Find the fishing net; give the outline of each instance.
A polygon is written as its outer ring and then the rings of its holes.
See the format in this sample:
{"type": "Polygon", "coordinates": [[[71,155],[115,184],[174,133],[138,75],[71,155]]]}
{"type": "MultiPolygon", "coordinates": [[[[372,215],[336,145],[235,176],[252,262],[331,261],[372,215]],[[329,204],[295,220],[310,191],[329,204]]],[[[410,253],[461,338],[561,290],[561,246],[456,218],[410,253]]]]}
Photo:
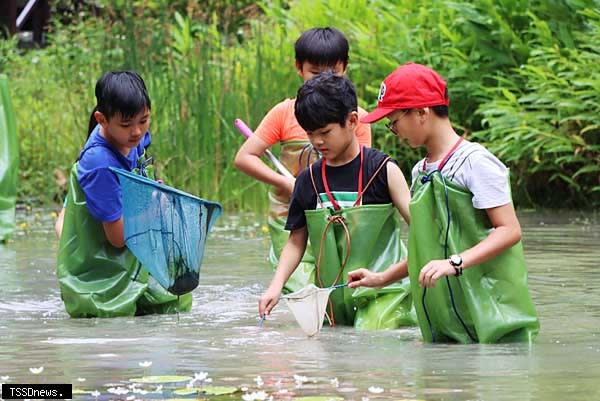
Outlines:
{"type": "Polygon", "coordinates": [[[308,336],[313,336],[321,330],[326,314],[327,305],[330,293],[338,287],[319,288],[313,284],[310,284],[295,292],[282,296],[301,328],[308,336]]]}
{"type": "Polygon", "coordinates": [[[181,295],[189,292],[197,287],[207,236],[215,221],[222,211],[221,204],[204,200],[147,178],[123,170],[110,168],[118,175],[122,192],[125,242],[128,248],[156,280],[162,286],[174,295],[181,295]]]}

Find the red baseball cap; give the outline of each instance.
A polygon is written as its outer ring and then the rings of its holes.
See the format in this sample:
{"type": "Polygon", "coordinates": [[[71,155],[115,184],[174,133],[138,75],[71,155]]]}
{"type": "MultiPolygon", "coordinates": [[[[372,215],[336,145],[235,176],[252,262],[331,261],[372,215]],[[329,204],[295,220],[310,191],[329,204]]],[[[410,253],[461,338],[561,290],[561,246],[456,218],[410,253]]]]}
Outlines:
{"type": "Polygon", "coordinates": [[[446,83],[437,72],[430,68],[420,64],[408,63],[399,67],[384,79],[381,85],[376,109],[361,119],[362,123],[373,123],[387,116],[395,110],[402,109],[429,107],[443,105],[449,106],[446,83]]]}

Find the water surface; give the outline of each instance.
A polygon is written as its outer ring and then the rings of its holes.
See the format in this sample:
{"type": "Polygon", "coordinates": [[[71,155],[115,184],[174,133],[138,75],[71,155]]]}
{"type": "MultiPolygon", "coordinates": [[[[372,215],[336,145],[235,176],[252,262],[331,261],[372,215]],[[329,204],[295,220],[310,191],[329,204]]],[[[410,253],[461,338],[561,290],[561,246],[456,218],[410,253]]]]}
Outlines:
{"type": "MultiPolygon", "coordinates": [[[[375,332],[360,332],[350,328],[325,328],[317,338],[306,338],[285,306],[280,304],[262,328],[257,327],[257,299],[272,276],[265,262],[269,243],[261,223],[255,223],[252,216],[224,216],[209,241],[192,312],[187,314],[107,319],[70,319],[64,311],[55,274],[57,244],[52,232],[52,219],[46,211],[19,213],[20,228],[14,241],[0,248],[0,382],[23,383],[73,383],[75,388],[100,391],[99,399],[163,399],[175,397],[170,391],[187,383],[165,385],[161,393],[113,395],[106,391],[112,385],[128,386],[127,379],[149,375],[193,375],[198,372],[208,372],[213,385],[243,387],[248,394],[262,389],[276,399],[320,395],[359,401],[412,399],[443,400],[600,400],[600,362],[600,231],[597,214],[567,212],[521,213],[530,289],[541,323],[541,332],[534,344],[473,345],[423,344],[417,328],[375,332]],[[29,369],[44,366],[44,371],[37,375],[32,374],[29,369]],[[153,364],[145,369],[138,364],[149,360],[153,364]]],[[[95,400],[94,395],[82,394],[73,398],[95,400]]],[[[243,391],[231,399],[241,399],[243,391]]]]}

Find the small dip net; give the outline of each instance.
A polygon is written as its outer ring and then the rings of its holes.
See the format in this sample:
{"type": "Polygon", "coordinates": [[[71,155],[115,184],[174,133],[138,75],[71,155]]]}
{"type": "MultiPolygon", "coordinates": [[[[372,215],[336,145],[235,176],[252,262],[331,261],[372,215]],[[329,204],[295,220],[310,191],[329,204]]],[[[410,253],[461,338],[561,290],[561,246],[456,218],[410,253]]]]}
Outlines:
{"type": "Polygon", "coordinates": [[[319,288],[313,284],[309,284],[298,291],[282,296],[301,328],[308,336],[314,336],[321,330],[325,317],[331,322],[326,312],[328,302],[330,293],[337,288],[345,286],[344,284],[326,288],[319,288]]]}

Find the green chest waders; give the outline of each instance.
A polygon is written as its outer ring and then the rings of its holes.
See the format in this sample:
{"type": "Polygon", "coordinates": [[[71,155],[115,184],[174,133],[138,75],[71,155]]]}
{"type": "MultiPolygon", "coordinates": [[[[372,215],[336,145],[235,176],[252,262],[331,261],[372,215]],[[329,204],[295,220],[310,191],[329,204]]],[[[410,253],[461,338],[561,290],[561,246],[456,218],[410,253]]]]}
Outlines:
{"type": "MultiPolygon", "coordinates": [[[[284,229],[286,223],[290,201],[290,197],[283,194],[275,187],[271,187],[269,191],[269,203],[270,209],[268,223],[272,246],[271,244],[269,259],[273,269],[277,267],[282,250],[286,243],[290,233],[284,229]]],[[[279,158],[282,163],[295,177],[306,167],[318,159],[318,156],[308,141],[296,141],[287,141],[282,143],[279,158]]],[[[286,293],[297,291],[309,284],[314,282],[315,263],[310,246],[307,246],[305,253],[299,265],[287,282],[284,287],[283,292],[286,293]]]]}
{"type": "Polygon", "coordinates": [[[438,280],[435,288],[418,287],[418,277],[423,266],[432,260],[448,259],[450,255],[460,253],[482,241],[493,230],[485,211],[476,209],[472,205],[472,193],[444,178],[440,172],[445,163],[441,162],[439,169],[429,174],[422,171],[413,186],[413,195],[410,204],[411,225],[409,231],[409,274],[420,328],[425,342],[495,343],[502,342],[531,342],[539,331],[539,321],[528,290],[527,273],[521,241],[493,259],[465,270],[460,277],[443,277],[438,280]]]}
{"type": "MultiPolygon", "coordinates": [[[[354,207],[346,208],[336,207],[337,203],[331,196],[333,210],[323,206],[319,209],[305,211],[308,232],[314,255],[317,257],[315,285],[322,287],[327,287],[346,282],[348,272],[363,267],[379,272],[387,269],[390,265],[406,258],[406,250],[400,238],[400,216],[397,210],[392,204],[373,205],[361,205],[361,198],[379,172],[388,163],[386,158],[362,191],[362,178],[359,178],[359,192],[354,207]]],[[[406,279],[381,289],[363,288],[353,289],[344,288],[331,292],[328,313],[334,324],[353,325],[360,330],[391,329],[417,323],[413,306],[409,281],[406,279]]],[[[318,194],[314,179],[311,166],[311,177],[315,191],[318,194]]],[[[327,184],[325,192],[329,193],[327,184]]],[[[322,182],[326,183],[326,176],[322,182]]],[[[319,202],[323,201],[318,197],[319,202]]]]}
{"type": "Polygon", "coordinates": [[[0,242],[6,240],[13,232],[15,228],[15,217],[16,189],[18,170],[18,145],[16,135],[16,120],[8,88],[8,81],[5,75],[0,74],[0,242]]]}
{"type": "Polygon", "coordinates": [[[173,313],[177,311],[189,311],[191,307],[191,293],[178,298],[168,293],[153,279],[126,247],[119,249],[112,246],[105,237],[102,223],[92,217],[88,211],[84,194],[79,184],[77,173],[77,163],[72,168],[69,180],[69,186],[62,234],[59,245],[57,275],[60,284],[61,294],[67,313],[72,317],[110,317],[142,315],[152,313],[173,313]]]}

